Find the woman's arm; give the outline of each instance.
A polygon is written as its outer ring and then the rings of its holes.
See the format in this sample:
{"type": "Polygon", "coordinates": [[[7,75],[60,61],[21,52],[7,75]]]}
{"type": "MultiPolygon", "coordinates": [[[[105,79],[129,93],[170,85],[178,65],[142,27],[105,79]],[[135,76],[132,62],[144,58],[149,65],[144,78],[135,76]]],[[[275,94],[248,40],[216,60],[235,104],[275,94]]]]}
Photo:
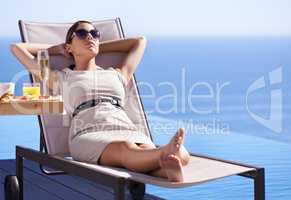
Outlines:
{"type": "Polygon", "coordinates": [[[40,72],[40,68],[37,62],[36,57],[37,51],[41,49],[46,49],[50,47],[50,45],[46,44],[42,44],[24,43],[17,43],[11,45],[11,50],[12,52],[18,59],[27,69],[31,73],[35,76],[41,80],[40,72]]]}
{"type": "Polygon", "coordinates": [[[105,41],[104,42],[100,42],[99,47],[99,53],[116,52],[123,52],[128,53],[132,47],[136,44],[138,40],[142,39],[146,39],[143,37],[137,37],[135,38],[129,38],[113,40],[105,41]]]}
{"type": "Polygon", "coordinates": [[[131,79],[133,74],[135,71],[137,66],[141,60],[146,46],[146,41],[145,37],[139,37],[137,38],[130,38],[112,41],[108,41],[100,43],[99,49],[100,53],[111,52],[123,52],[127,53],[126,57],[125,58],[122,62],[117,65],[117,70],[121,72],[124,77],[126,78],[127,82],[131,79]]]}
{"type": "MultiPolygon", "coordinates": [[[[18,59],[27,69],[27,70],[35,76],[38,80],[42,80],[40,67],[37,62],[36,57],[37,51],[43,49],[48,49],[50,54],[58,54],[58,53],[55,48],[54,52],[52,52],[49,48],[54,46],[50,44],[25,43],[17,43],[11,45],[11,50],[12,52],[18,59]]],[[[49,73],[48,87],[53,90],[53,84],[57,81],[57,77],[56,73],[52,70],[50,70],[49,73]]]]}

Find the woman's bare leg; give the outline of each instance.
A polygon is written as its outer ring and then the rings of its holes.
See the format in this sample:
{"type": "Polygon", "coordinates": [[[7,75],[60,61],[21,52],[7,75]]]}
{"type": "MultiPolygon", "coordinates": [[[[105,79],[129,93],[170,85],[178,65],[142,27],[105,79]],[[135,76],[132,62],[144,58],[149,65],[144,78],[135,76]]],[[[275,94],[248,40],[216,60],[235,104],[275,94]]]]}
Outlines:
{"type": "MultiPolygon", "coordinates": [[[[179,128],[176,133],[171,139],[169,143],[163,147],[162,147],[165,152],[167,152],[164,154],[173,154],[179,157],[182,163],[182,165],[187,165],[188,163],[190,158],[190,154],[189,153],[186,149],[183,144],[185,135],[185,131],[183,128],[179,128]]],[[[138,146],[144,149],[151,149],[156,148],[154,145],[150,144],[140,144],[138,146]]]]}
{"type": "MultiPolygon", "coordinates": [[[[175,135],[170,141],[164,148],[165,149],[167,153],[172,153],[170,154],[165,154],[165,156],[161,157],[160,160],[160,167],[148,173],[152,175],[159,177],[166,178],[171,181],[183,181],[183,174],[182,165],[187,165],[189,161],[190,157],[189,153],[188,152],[183,145],[185,135],[185,130],[180,128],[181,129],[178,129],[175,135]]],[[[138,145],[142,148],[154,148],[153,146],[146,144],[141,144],[143,145],[138,145]]]]}
{"type": "Polygon", "coordinates": [[[179,128],[176,133],[171,139],[169,143],[164,147],[166,152],[167,152],[167,156],[169,154],[173,154],[177,156],[178,156],[181,161],[182,165],[187,165],[189,161],[190,157],[190,155],[183,145],[184,140],[185,136],[185,132],[184,128],[179,128]]]}
{"type": "Polygon", "coordinates": [[[161,148],[145,149],[140,148],[136,144],[123,141],[118,142],[114,142],[108,145],[103,152],[98,162],[102,165],[106,165],[120,167],[124,167],[133,171],[143,172],[147,172],[151,171],[160,167],[159,161],[161,156],[163,152],[161,148]]]}
{"type": "MultiPolygon", "coordinates": [[[[150,175],[158,177],[166,178],[173,181],[181,181],[183,180],[182,169],[182,162],[179,162],[179,159],[176,159],[176,157],[173,158],[173,154],[168,155],[170,156],[164,158],[160,158],[160,167],[154,170],[149,172],[150,175]],[[174,175],[174,176],[172,175],[173,173],[174,175]]],[[[139,147],[145,149],[151,149],[156,148],[155,146],[147,144],[140,144],[139,147]]]]}
{"type": "Polygon", "coordinates": [[[184,161],[187,165],[188,152],[184,155],[180,152],[180,148],[183,144],[184,136],[184,129],[179,129],[175,135],[171,140],[166,146],[160,148],[150,147],[144,144],[142,144],[139,146],[133,143],[127,142],[114,142],[108,145],[103,152],[99,160],[100,164],[105,165],[121,167],[124,167],[131,170],[140,172],[149,173],[156,176],[165,177],[175,181],[179,181],[182,173],[182,169],[181,168],[182,164],[182,160],[179,156],[186,159],[184,161]],[[169,167],[165,166],[169,164],[169,167]],[[173,172],[177,171],[177,173],[173,172]]]}
{"type": "MultiPolygon", "coordinates": [[[[168,178],[166,173],[165,169],[163,169],[160,167],[156,169],[149,172],[150,175],[164,178],[168,178]]],[[[147,144],[142,144],[138,145],[140,148],[145,149],[152,149],[157,148],[153,145],[147,144]]]]}

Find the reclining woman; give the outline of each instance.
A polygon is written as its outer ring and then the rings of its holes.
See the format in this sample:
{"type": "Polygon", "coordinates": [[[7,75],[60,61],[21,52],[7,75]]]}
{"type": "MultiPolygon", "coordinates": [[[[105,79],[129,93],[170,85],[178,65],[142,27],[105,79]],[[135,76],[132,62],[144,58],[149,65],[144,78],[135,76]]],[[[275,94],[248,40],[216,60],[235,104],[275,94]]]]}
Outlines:
{"type": "Polygon", "coordinates": [[[72,116],[70,128],[69,146],[71,155],[74,159],[79,161],[117,167],[123,167],[138,172],[147,173],[155,176],[167,178],[170,181],[183,181],[183,177],[182,166],[187,164],[190,158],[189,154],[183,145],[185,133],[183,128],[179,128],[167,145],[157,148],[152,142],[150,138],[141,133],[130,119],[122,108],[125,98],[126,86],[132,77],[143,55],[147,40],[143,37],[122,39],[103,42],[99,43],[100,33],[89,21],[78,21],[71,26],[67,33],[65,44],[58,45],[23,43],[11,44],[11,51],[16,55],[25,66],[29,66],[28,70],[41,80],[40,69],[35,58],[37,51],[41,49],[48,49],[50,54],[59,54],[67,57],[72,56],[75,64],[60,70],[54,70],[50,69],[48,85],[49,89],[55,89],[57,84],[62,89],[64,101],[66,109],[72,116]],[[123,52],[127,54],[124,59],[114,67],[104,68],[96,65],[95,58],[98,53],[104,53],[106,52],[123,52]]]}

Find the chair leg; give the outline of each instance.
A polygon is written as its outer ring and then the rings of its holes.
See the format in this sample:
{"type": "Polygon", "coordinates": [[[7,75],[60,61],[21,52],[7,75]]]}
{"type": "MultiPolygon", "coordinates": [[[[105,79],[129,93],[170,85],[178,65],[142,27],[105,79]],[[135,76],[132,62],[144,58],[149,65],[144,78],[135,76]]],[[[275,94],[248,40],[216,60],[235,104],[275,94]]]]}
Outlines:
{"type": "Polygon", "coordinates": [[[254,179],[254,199],[257,200],[265,200],[265,173],[263,168],[261,169],[259,169],[255,178],[254,179]]]}
{"type": "Polygon", "coordinates": [[[19,186],[19,200],[23,200],[23,157],[20,156],[16,154],[16,174],[19,186]]]}
{"type": "Polygon", "coordinates": [[[19,200],[19,185],[17,177],[14,175],[7,175],[5,178],[4,186],[5,192],[5,200],[19,200]]]}
{"type": "Polygon", "coordinates": [[[125,198],[125,193],[124,182],[120,183],[119,182],[116,186],[115,188],[114,186],[114,199],[117,200],[124,200],[125,198]]]}
{"type": "Polygon", "coordinates": [[[134,181],[129,181],[128,188],[130,192],[131,196],[131,198],[134,200],[142,200],[144,198],[145,192],[145,184],[134,181]]]}

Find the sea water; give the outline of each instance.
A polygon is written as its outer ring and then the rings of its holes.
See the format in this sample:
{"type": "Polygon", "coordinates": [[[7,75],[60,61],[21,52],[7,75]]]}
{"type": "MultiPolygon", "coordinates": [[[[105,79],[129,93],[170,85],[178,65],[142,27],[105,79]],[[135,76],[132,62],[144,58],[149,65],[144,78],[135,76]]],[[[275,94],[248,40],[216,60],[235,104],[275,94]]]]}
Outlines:
{"type": "MultiPolygon", "coordinates": [[[[291,196],[291,133],[291,110],[290,106],[291,98],[290,72],[291,62],[291,38],[167,38],[149,37],[146,51],[144,57],[135,74],[154,140],[158,144],[166,144],[175,132],[177,128],[182,126],[186,128],[186,135],[185,146],[189,151],[264,167],[266,171],[266,200],[289,200],[291,196]]],[[[181,189],[168,189],[152,186],[147,186],[147,192],[168,199],[232,200],[253,200],[253,185],[252,180],[237,176],[232,176],[205,184],[181,189]]],[[[33,116],[1,116],[0,121],[0,155],[0,159],[14,158],[15,144],[19,144],[37,149],[39,141],[37,119],[33,116]]],[[[0,82],[13,81],[18,74],[21,78],[16,86],[16,94],[21,95],[21,82],[28,82],[28,76],[22,76],[22,67],[9,51],[9,44],[18,40],[14,38],[1,38],[0,47],[0,82]]]]}

